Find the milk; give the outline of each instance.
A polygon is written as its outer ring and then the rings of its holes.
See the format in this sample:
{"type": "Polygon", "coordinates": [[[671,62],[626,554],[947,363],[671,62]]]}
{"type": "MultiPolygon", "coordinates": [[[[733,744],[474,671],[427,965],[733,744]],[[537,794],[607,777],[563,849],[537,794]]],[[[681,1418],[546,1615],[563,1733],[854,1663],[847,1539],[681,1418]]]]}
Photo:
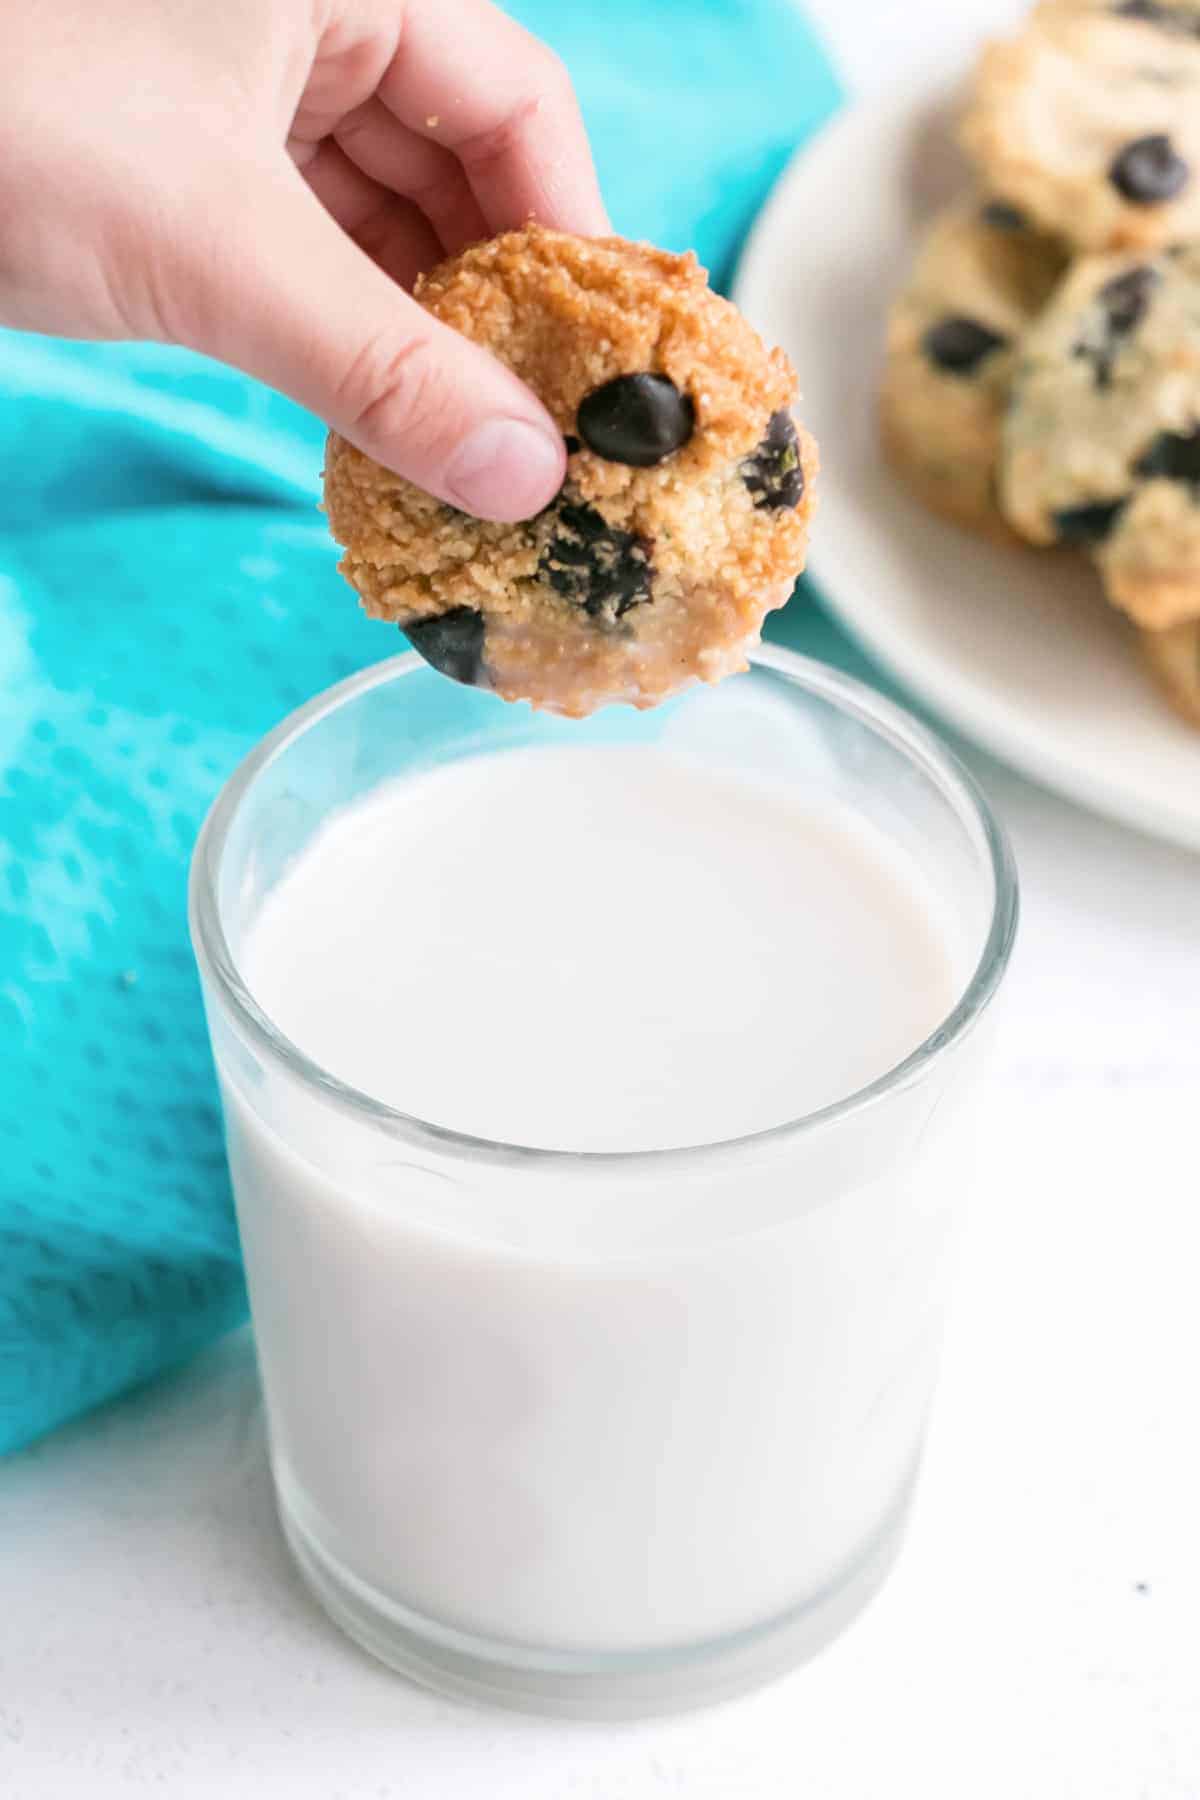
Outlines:
{"type": "Polygon", "coordinates": [[[267,892],[237,951],[240,974],[258,1005],[311,1061],[391,1108],[454,1133],[557,1152],[685,1151],[677,1156],[519,1157],[364,1118],[214,1034],[282,1509],[290,1536],[323,1582],[411,1634],[450,1634],[489,1653],[591,1658],[709,1645],[819,1604],[897,1535],[919,1456],[963,1183],[957,1077],[899,1087],[817,1130],[775,1132],[885,1076],[938,1027],[965,983],[964,951],[918,867],[876,829],[800,784],[723,770],[663,744],[473,754],[383,786],[325,822],[267,892]],[[687,1153],[765,1132],[749,1145],[687,1153]]]}
{"type": "Polygon", "coordinates": [[[894,1067],[934,1029],[954,998],[956,974],[936,904],[915,870],[848,818],[807,806],[801,793],[709,770],[669,750],[620,747],[470,757],[388,788],[333,821],[268,899],[242,955],[246,977],[259,1002],[291,1039],[331,1073],[396,1108],[457,1131],[523,1145],[572,1150],[644,1150],[710,1143],[762,1130],[836,1102],[894,1067]]]}

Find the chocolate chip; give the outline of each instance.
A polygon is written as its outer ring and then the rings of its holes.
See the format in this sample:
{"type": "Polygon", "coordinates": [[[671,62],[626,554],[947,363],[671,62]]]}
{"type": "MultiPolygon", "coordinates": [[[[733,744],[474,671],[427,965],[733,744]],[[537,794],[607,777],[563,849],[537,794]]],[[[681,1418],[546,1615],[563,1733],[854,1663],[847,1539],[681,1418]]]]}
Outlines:
{"type": "Polygon", "coordinates": [[[789,412],[785,408],[771,415],[766,435],[752,456],[744,460],[740,466],[742,480],[752,496],[755,508],[769,510],[794,509],[802,498],[805,488],[805,476],[795,424],[789,412]]]}
{"type": "Polygon", "coordinates": [[[1190,177],[1189,164],[1175,151],[1167,134],[1156,133],[1134,140],[1123,148],[1114,159],[1108,171],[1109,181],[1125,199],[1136,205],[1152,205],[1172,200],[1182,191],[1190,177]]]}
{"type": "Polygon", "coordinates": [[[1140,265],[1102,285],[1096,297],[1105,311],[1108,328],[1114,335],[1123,336],[1134,330],[1141,321],[1149,304],[1151,296],[1160,279],[1159,271],[1149,265],[1140,265]]]}
{"type": "Polygon", "coordinates": [[[1200,484],[1200,426],[1185,434],[1164,432],[1155,438],[1134,466],[1134,473],[1147,478],[1164,478],[1192,484],[1200,484]]]}
{"type": "Polygon", "coordinates": [[[568,456],[576,454],[582,449],[582,443],[579,438],[568,433],[564,438],[564,443],[568,456]]]}
{"type": "Polygon", "coordinates": [[[1122,341],[1137,328],[1144,316],[1160,277],[1158,270],[1150,265],[1139,265],[1106,283],[1096,292],[1095,301],[1099,311],[1089,317],[1072,353],[1092,361],[1096,386],[1103,389],[1111,385],[1114,364],[1122,341]]]}
{"type": "Polygon", "coordinates": [[[591,617],[615,623],[634,607],[652,600],[649,546],[639,537],[609,525],[598,510],[586,504],[560,500],[556,512],[554,534],[541,558],[538,571],[558,593],[584,609],[591,617]]]}
{"type": "Polygon", "coordinates": [[[1096,544],[1106,539],[1128,501],[1128,495],[1110,501],[1098,502],[1061,510],[1052,514],[1052,520],[1058,541],[1063,544],[1096,544]]]}
{"type": "Polygon", "coordinates": [[[972,373],[988,355],[1007,344],[1007,338],[975,320],[964,316],[948,316],[929,328],[923,336],[922,346],[930,361],[946,372],[965,375],[972,373]]]}
{"type": "Polygon", "coordinates": [[[1017,207],[1000,200],[994,200],[984,205],[980,216],[984,222],[996,229],[1004,231],[1016,231],[1024,229],[1026,225],[1026,217],[1017,207]]]}
{"type": "Polygon", "coordinates": [[[689,395],[682,393],[668,377],[648,372],[618,376],[589,393],[580,403],[577,414],[578,431],[589,448],[608,461],[639,467],[654,466],[689,442],[695,428],[695,407],[689,395]]]}
{"type": "Polygon", "coordinates": [[[473,607],[461,606],[441,614],[404,623],[402,627],[412,646],[432,668],[452,679],[464,684],[486,686],[482,660],[485,626],[482,614],[473,607]]]}
{"type": "Polygon", "coordinates": [[[1200,9],[1183,8],[1178,6],[1162,4],[1160,0],[1118,0],[1111,10],[1118,16],[1154,24],[1166,30],[1183,35],[1200,35],[1200,9]]]}

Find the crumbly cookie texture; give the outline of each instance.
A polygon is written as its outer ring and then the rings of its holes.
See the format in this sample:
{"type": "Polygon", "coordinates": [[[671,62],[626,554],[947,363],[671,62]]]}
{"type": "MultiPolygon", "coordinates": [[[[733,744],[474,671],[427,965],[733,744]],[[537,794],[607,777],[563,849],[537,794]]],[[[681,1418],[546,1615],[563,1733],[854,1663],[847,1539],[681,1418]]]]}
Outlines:
{"type": "Polygon", "coordinates": [[[1031,229],[1011,207],[978,199],[946,209],[932,224],[920,245],[912,270],[889,315],[880,404],[881,433],[888,459],[929,509],[1006,543],[1014,537],[997,504],[995,478],[1003,414],[1021,335],[1048,299],[1065,266],[1065,254],[1055,241],[1031,229]]]}
{"type": "Polygon", "coordinates": [[[1146,662],[1163,692],[1184,718],[1193,724],[1200,725],[1200,622],[1193,621],[1164,631],[1139,633],[1139,639],[1146,662]]]}
{"type": "Polygon", "coordinates": [[[455,677],[569,716],[584,716],[607,702],[651,706],[696,679],[711,682],[742,668],[767,611],[784,603],[804,562],[817,461],[814,443],[790,418],[796,376],[781,350],[769,351],[733,306],[713,293],[697,260],[618,239],[584,240],[532,226],[469,249],[423,278],[416,296],[432,314],[494,352],[535,390],[563,432],[569,453],[567,480],[555,502],[534,520],[513,525],[476,520],[435,500],[332,434],[326,451],[325,502],[333,535],[346,549],[340,566],[370,615],[400,625],[428,661],[455,677]]]}
{"type": "Polygon", "coordinates": [[[1004,426],[1000,486],[1003,507],[1016,530],[1036,543],[1072,543],[1091,550],[1110,598],[1145,628],[1158,631],[1200,616],[1200,246],[1190,246],[1147,259],[1128,255],[1081,259],[1023,342],[1004,426]]]}
{"type": "MultiPolygon", "coordinates": [[[[1015,38],[990,44],[979,63],[962,129],[963,144],[976,163],[985,186],[1023,211],[1043,229],[1089,252],[1136,247],[1151,249],[1200,236],[1200,41],[1180,26],[1150,28],[1146,15],[1059,2],[1042,7],[1015,38]]],[[[1162,4],[1161,14],[1183,19],[1183,10],[1162,4]]]]}

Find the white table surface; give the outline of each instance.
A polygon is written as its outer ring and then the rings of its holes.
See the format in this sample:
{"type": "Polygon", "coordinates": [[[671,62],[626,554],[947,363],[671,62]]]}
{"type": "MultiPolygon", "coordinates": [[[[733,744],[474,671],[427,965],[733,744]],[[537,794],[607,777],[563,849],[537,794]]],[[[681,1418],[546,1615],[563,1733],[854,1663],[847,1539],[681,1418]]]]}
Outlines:
{"type": "MultiPolygon", "coordinates": [[[[820,1659],[765,1692],[702,1716],[626,1727],[550,1724],[476,1711],[422,1694],[371,1663],[326,1625],[292,1574],[274,1525],[251,1343],[242,1333],[184,1372],[61,1433],[0,1467],[0,1794],[7,1800],[123,1800],[139,1794],[302,1800],[660,1800],[1200,1800],[1200,861],[1087,816],[978,759],[977,766],[1016,839],[1026,907],[992,1097],[994,1141],[974,1215],[930,1448],[909,1544],[889,1587],[850,1633],[820,1659]]],[[[948,35],[964,40],[1005,1],[811,0],[852,83],[862,90],[948,35]]]]}

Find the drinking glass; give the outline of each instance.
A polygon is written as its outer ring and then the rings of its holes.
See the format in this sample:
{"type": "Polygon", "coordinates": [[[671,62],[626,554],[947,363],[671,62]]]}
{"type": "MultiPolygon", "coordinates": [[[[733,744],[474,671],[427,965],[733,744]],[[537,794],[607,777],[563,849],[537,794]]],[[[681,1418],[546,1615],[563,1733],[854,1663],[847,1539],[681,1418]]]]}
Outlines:
{"type": "MultiPolygon", "coordinates": [[[[1018,911],[1014,870],[1003,834],[970,776],[926,729],[864,686],[779,648],[759,648],[746,675],[646,712],[612,708],[584,721],[563,722],[450,683],[407,654],[335,686],[288,718],[247,758],[215,802],[194,854],[189,909],[223,1103],[282,1526],[301,1572],[331,1617],[379,1658],[430,1686],[515,1707],[601,1718],[681,1709],[733,1694],[815,1653],[848,1623],[880,1586],[898,1551],[921,1454],[959,1225],[970,1194],[976,1105],[1018,911]],[[267,894],[328,819],[385,783],[417,779],[457,758],[568,744],[673,745],[719,772],[796,788],[870,825],[921,867],[963,968],[953,1004],[923,1044],[860,1092],[738,1140],[660,1151],[573,1153],[477,1139],[426,1122],[345,1085],[282,1035],[241,973],[241,949],[267,894]]],[[[729,1045],[728,1080],[754,1081],[753,1043],[729,1045]]]]}

